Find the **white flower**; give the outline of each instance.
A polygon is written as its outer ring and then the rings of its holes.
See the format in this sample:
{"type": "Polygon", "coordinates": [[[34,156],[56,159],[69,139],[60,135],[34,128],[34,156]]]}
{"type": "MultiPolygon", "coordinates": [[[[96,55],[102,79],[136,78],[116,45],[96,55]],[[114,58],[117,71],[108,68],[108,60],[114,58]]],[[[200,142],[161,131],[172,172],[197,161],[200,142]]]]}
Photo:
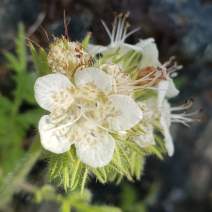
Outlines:
{"type": "Polygon", "coordinates": [[[197,112],[187,114],[186,112],[188,108],[192,105],[193,101],[193,99],[191,99],[185,102],[185,104],[177,107],[170,107],[170,105],[166,99],[164,99],[161,111],[160,124],[163,130],[163,132],[165,139],[165,145],[168,152],[169,156],[172,156],[174,152],[174,147],[172,137],[169,129],[171,125],[171,123],[175,122],[181,123],[187,126],[190,126],[186,123],[193,122],[195,119],[190,118],[190,116],[192,116],[200,112],[201,111],[195,111],[197,112]],[[183,111],[183,113],[174,113],[172,112],[177,112],[175,111],[183,111]]]}
{"type": "Polygon", "coordinates": [[[132,31],[128,33],[127,34],[127,29],[129,26],[130,25],[126,22],[125,21],[129,14],[124,15],[122,14],[117,15],[119,16],[115,16],[115,20],[114,20],[112,32],[111,33],[109,29],[103,20],[102,22],[110,38],[110,44],[107,46],[93,45],[89,44],[88,47],[87,51],[92,54],[95,54],[100,53],[104,55],[115,53],[120,47],[119,54],[120,57],[124,55],[130,51],[130,50],[141,51],[141,48],[134,45],[132,45],[125,43],[125,39],[138,30],[139,30],[139,28],[135,29],[132,31]]]}
{"type": "MultiPolygon", "coordinates": [[[[93,55],[100,53],[104,56],[105,55],[111,54],[118,52],[117,58],[121,58],[123,56],[127,54],[131,51],[142,53],[141,61],[139,62],[138,67],[138,68],[142,68],[147,66],[149,65],[153,65],[157,66],[161,64],[159,63],[158,58],[158,51],[153,38],[144,39],[140,39],[138,43],[134,45],[129,44],[125,43],[126,38],[130,36],[132,34],[140,29],[141,28],[137,28],[127,33],[127,30],[129,26],[130,26],[128,22],[125,22],[125,21],[129,14],[127,13],[126,15],[120,14],[116,16],[113,25],[112,33],[107,26],[103,20],[102,22],[110,38],[110,43],[108,46],[104,46],[96,45],[89,44],[87,50],[90,54],[95,54],[93,55]]],[[[119,65],[123,66],[123,60],[119,65]]],[[[112,62],[110,58],[107,62],[112,62]]]]}
{"type": "Polygon", "coordinates": [[[172,66],[168,68],[166,67],[170,66],[174,58],[175,57],[171,57],[170,60],[165,63],[161,66],[160,67],[166,71],[165,80],[160,81],[158,85],[158,107],[160,108],[162,105],[163,100],[165,97],[170,98],[177,96],[179,94],[179,90],[176,87],[173,81],[172,77],[178,76],[177,75],[176,71],[182,69],[182,67],[181,65],[177,65],[177,63],[176,63],[172,66]]]}
{"type": "MultiPolygon", "coordinates": [[[[92,45],[88,45],[88,49],[87,49],[90,54],[96,54],[101,53],[102,55],[106,55],[114,53],[118,50],[118,59],[130,52],[131,50],[142,53],[140,61],[137,65],[138,71],[150,67],[155,67],[156,71],[158,67],[163,70],[164,70],[165,74],[164,76],[163,74],[164,80],[160,80],[160,81],[157,85],[156,89],[158,90],[158,107],[161,107],[164,97],[170,98],[175,96],[180,92],[176,88],[170,75],[169,70],[165,67],[171,64],[172,59],[166,63],[162,65],[159,60],[159,55],[158,50],[153,38],[144,39],[140,39],[138,43],[134,45],[126,44],[125,39],[139,29],[136,29],[128,33],[127,34],[127,29],[129,25],[126,21],[126,24],[125,21],[129,14],[124,15],[120,14],[121,15],[116,16],[114,21],[112,33],[108,28],[104,22],[102,22],[109,36],[111,41],[109,45],[107,46],[92,45]]],[[[138,82],[131,82],[138,87],[134,89],[131,87],[126,89],[131,91],[138,89],[140,84],[140,89],[146,89],[149,85],[149,87],[153,85],[155,80],[161,76],[157,71],[154,79],[150,79],[144,76],[144,79],[137,78],[138,82]]],[[[175,70],[182,68],[179,66],[174,66],[175,70]]],[[[122,67],[124,66],[122,61],[119,65],[122,67]]],[[[107,61],[111,63],[111,58],[107,61]]],[[[127,86],[124,86],[125,91],[127,86]]],[[[174,70],[170,70],[173,72],[174,70]]]]}
{"type": "Polygon", "coordinates": [[[50,115],[46,115],[42,117],[39,123],[39,130],[41,138],[41,142],[44,148],[54,153],[59,154],[63,153],[69,150],[71,145],[75,144],[77,156],[85,163],[93,167],[101,167],[107,165],[111,160],[114,152],[115,142],[110,133],[116,133],[116,132],[129,129],[137,124],[142,118],[142,112],[138,106],[131,97],[117,94],[111,95],[112,86],[113,80],[111,76],[96,68],[87,68],[76,73],[74,77],[74,84],[72,84],[66,76],[59,74],[51,74],[38,78],[35,84],[35,97],[39,105],[50,112],[50,115]]]}

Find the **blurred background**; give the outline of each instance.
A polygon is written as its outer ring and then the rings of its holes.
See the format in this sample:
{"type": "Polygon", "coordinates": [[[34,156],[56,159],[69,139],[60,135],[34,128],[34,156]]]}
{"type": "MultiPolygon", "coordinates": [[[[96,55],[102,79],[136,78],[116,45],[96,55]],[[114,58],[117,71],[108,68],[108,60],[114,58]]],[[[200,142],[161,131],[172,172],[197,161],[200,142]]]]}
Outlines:
{"type": "MultiPolygon", "coordinates": [[[[197,116],[202,121],[192,123],[190,128],[180,124],[173,124],[171,129],[175,144],[176,151],[173,157],[165,157],[164,162],[152,156],[147,158],[144,173],[141,181],[132,183],[124,182],[117,186],[113,184],[102,185],[94,180],[87,186],[93,193],[93,203],[104,203],[121,207],[124,212],[207,212],[212,211],[212,81],[212,0],[206,0],[75,0],[0,0],[0,94],[13,101],[15,97],[11,94],[17,89],[14,85],[13,71],[8,65],[4,53],[8,51],[14,54],[15,46],[14,40],[17,36],[18,24],[23,22],[26,36],[47,50],[48,44],[53,40],[53,36],[60,36],[64,34],[64,23],[63,12],[66,11],[66,21],[70,20],[68,27],[69,37],[74,41],[81,41],[88,31],[92,32],[92,42],[96,44],[107,45],[110,41],[101,21],[102,18],[110,28],[114,18],[113,12],[131,12],[128,20],[130,24],[130,31],[140,26],[140,30],[129,37],[126,42],[133,44],[137,43],[139,38],[144,38],[154,37],[160,53],[160,61],[164,64],[171,56],[175,56],[178,63],[183,65],[183,69],[179,71],[176,83],[181,92],[177,97],[171,100],[173,106],[180,105],[190,98],[195,99],[190,111],[198,111],[201,107],[204,111],[197,116]]],[[[33,122],[28,120],[28,124],[23,130],[22,137],[12,153],[5,166],[13,166],[15,157],[21,157],[22,153],[29,148],[31,138],[35,133],[36,125],[41,113],[34,102],[26,98],[22,102],[19,108],[20,114],[30,110],[36,110],[37,117],[33,117],[33,122]]],[[[58,211],[58,208],[48,203],[36,205],[31,201],[32,197],[23,193],[15,195],[8,211],[58,211]]],[[[29,180],[39,185],[45,181],[45,161],[39,161],[30,175],[29,180]]],[[[6,160],[2,155],[6,153],[9,154],[11,146],[2,141],[0,144],[1,164],[6,160]]],[[[31,56],[27,54],[27,71],[32,74],[34,70],[31,56]]],[[[0,127],[4,127],[7,120],[4,110],[0,110],[5,122],[1,121],[0,127]]],[[[25,81],[33,88],[31,81],[25,81]]]]}

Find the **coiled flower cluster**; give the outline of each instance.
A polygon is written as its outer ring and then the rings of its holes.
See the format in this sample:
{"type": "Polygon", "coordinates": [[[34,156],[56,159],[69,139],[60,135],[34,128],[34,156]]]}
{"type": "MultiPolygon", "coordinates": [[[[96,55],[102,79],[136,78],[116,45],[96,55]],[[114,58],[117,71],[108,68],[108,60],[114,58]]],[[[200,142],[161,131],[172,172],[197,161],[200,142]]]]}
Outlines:
{"type": "MultiPolygon", "coordinates": [[[[187,101],[183,106],[171,108],[167,99],[176,96],[179,92],[172,79],[173,72],[182,67],[177,65],[171,66],[173,59],[162,65],[158,59],[158,51],[153,39],[140,40],[136,45],[125,44],[125,39],[136,30],[127,34],[127,28],[129,24],[125,22],[127,15],[120,14],[115,17],[112,33],[111,33],[104,22],[103,22],[112,42],[107,46],[99,46],[85,43],[72,42],[63,37],[57,39],[50,47],[47,60],[51,73],[38,78],[35,84],[35,97],[39,105],[50,113],[41,117],[38,127],[42,145],[49,153],[51,167],[49,175],[52,180],[56,176],[62,176],[62,182],[65,188],[69,187],[73,190],[79,183],[76,177],[76,172],[82,179],[83,184],[89,173],[93,174],[104,183],[115,179],[120,180],[124,175],[131,181],[134,175],[140,179],[144,155],[155,154],[160,158],[166,150],[171,157],[175,151],[169,128],[172,121],[177,121],[185,124],[194,120],[183,114],[173,114],[172,111],[185,110],[191,106],[192,100],[187,101]],[[161,142],[160,134],[162,135],[164,142],[161,142]],[[64,163],[58,161],[62,160],[66,158],[64,163]],[[95,55],[101,54],[100,58],[95,55]]],[[[89,33],[84,41],[89,41],[89,33]]]]}

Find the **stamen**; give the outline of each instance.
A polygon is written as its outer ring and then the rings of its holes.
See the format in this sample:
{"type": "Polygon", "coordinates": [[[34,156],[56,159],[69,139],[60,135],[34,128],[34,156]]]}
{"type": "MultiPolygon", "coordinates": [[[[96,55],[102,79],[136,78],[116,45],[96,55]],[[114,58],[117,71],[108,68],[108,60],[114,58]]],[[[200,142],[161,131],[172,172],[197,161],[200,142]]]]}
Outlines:
{"type": "Polygon", "coordinates": [[[140,27],[137,28],[128,33],[127,34],[122,40],[124,41],[124,40],[132,34],[141,29],[140,28],[140,27]]]}
{"type": "Polygon", "coordinates": [[[121,28],[121,17],[118,17],[118,25],[116,33],[115,43],[118,43],[119,39],[120,41],[119,36],[121,28]]]}
{"type": "Polygon", "coordinates": [[[111,39],[111,45],[113,45],[115,41],[115,36],[117,24],[117,19],[116,16],[113,24],[112,34],[111,39]]]}
{"type": "Polygon", "coordinates": [[[108,114],[104,120],[103,118],[103,121],[107,121],[110,117],[110,114],[108,114]]]}
{"type": "Polygon", "coordinates": [[[129,16],[129,12],[127,12],[124,16],[123,13],[118,14],[114,13],[115,16],[114,23],[112,23],[112,34],[110,31],[108,27],[104,21],[102,19],[101,21],[111,41],[111,44],[112,46],[117,43],[123,43],[127,37],[134,33],[140,29],[140,27],[135,29],[128,33],[127,32],[127,28],[130,26],[128,22],[125,23],[126,18],[129,16]]]}
{"type": "Polygon", "coordinates": [[[91,134],[93,137],[97,137],[96,133],[92,131],[91,134]]]}
{"type": "Polygon", "coordinates": [[[176,107],[172,107],[168,110],[171,111],[176,111],[185,110],[189,108],[190,108],[194,101],[193,98],[188,99],[190,100],[186,100],[184,104],[176,107]]]}
{"type": "Polygon", "coordinates": [[[102,23],[111,41],[113,40],[113,36],[110,31],[108,27],[104,21],[102,19],[101,21],[102,23]]]}

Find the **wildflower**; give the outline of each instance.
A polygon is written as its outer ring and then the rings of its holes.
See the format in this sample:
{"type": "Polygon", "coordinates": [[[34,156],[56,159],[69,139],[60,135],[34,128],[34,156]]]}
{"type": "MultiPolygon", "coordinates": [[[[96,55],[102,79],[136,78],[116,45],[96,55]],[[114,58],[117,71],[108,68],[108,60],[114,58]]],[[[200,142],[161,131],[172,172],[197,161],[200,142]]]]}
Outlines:
{"type": "Polygon", "coordinates": [[[141,48],[134,45],[132,45],[125,43],[125,39],[135,32],[139,30],[139,28],[135,29],[132,31],[128,33],[127,32],[127,28],[130,26],[128,22],[125,22],[126,19],[129,15],[129,13],[128,13],[124,15],[121,13],[122,14],[115,15],[115,20],[114,20],[112,32],[111,33],[109,29],[103,20],[102,22],[110,38],[110,44],[107,46],[93,45],[89,44],[87,49],[89,53],[94,54],[100,53],[104,55],[115,53],[119,48],[119,53],[120,57],[124,55],[131,50],[140,51],[141,51],[141,48]]]}
{"type": "Polygon", "coordinates": [[[156,98],[152,98],[147,100],[142,103],[138,103],[144,111],[143,113],[144,117],[141,121],[145,120],[146,112],[147,111],[151,111],[150,113],[148,112],[149,116],[151,115],[151,123],[154,125],[159,127],[164,136],[165,146],[167,150],[169,156],[172,156],[174,153],[174,147],[173,140],[171,135],[170,130],[171,123],[177,123],[175,122],[181,123],[187,126],[189,126],[187,123],[195,121],[197,119],[189,118],[192,116],[198,113],[199,111],[192,113],[189,114],[185,113],[190,106],[191,108],[192,102],[193,104],[193,99],[191,99],[187,101],[183,105],[176,107],[170,107],[170,105],[167,100],[168,99],[164,99],[162,103],[162,106],[159,110],[157,107],[157,100],[156,98]],[[177,112],[175,111],[185,111],[182,113],[174,113],[172,112],[177,112]],[[159,120],[158,124],[157,120],[159,120]]]}
{"type": "Polygon", "coordinates": [[[139,107],[130,96],[115,94],[111,94],[113,80],[111,75],[107,74],[100,69],[90,67],[77,72],[74,76],[74,84],[72,84],[68,78],[61,74],[51,74],[38,78],[35,84],[35,97],[39,105],[50,112],[50,115],[46,115],[42,117],[39,123],[39,130],[41,138],[41,142],[44,148],[54,153],[59,154],[69,151],[71,145],[75,145],[77,155],[81,161],[93,167],[101,167],[107,165],[112,159],[115,146],[115,141],[110,133],[117,133],[120,131],[124,131],[136,125],[142,118],[142,113],[139,107]]]}

